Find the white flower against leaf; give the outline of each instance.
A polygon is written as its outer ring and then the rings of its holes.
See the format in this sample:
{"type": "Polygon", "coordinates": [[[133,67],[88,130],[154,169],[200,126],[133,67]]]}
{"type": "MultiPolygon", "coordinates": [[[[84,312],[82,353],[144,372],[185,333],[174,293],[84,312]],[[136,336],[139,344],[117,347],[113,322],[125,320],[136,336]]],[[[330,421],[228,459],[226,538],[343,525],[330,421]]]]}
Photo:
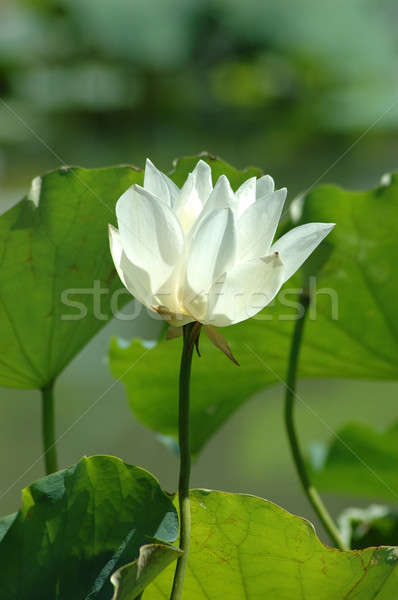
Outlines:
{"type": "Polygon", "coordinates": [[[112,256],[118,273],[124,285],[141,303],[156,311],[172,325],[181,326],[196,320],[204,325],[225,326],[240,322],[253,316],[271,302],[285,281],[290,278],[332,229],[334,224],[314,223],[298,226],[273,242],[287,192],[285,188],[275,191],[271,176],[249,179],[234,193],[226,176],[222,175],[213,188],[210,166],[201,159],[180,189],[147,159],[143,186],[132,185],[119,199],[116,206],[118,229],[110,226],[110,240],[112,256]]]}

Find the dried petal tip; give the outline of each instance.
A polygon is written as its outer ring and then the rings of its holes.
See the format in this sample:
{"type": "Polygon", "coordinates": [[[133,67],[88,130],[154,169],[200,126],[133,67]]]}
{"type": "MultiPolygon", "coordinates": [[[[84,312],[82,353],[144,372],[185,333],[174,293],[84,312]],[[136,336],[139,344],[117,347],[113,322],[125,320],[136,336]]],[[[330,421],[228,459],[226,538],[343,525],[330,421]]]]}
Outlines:
{"type": "Polygon", "coordinates": [[[215,327],[210,325],[204,326],[207,335],[210,341],[228,357],[232,362],[238,366],[240,365],[233,355],[231,350],[225,338],[215,327]]]}
{"type": "Polygon", "coordinates": [[[174,313],[170,312],[168,308],[162,305],[152,305],[151,308],[156,312],[164,319],[170,321],[176,319],[176,315],[174,313]]]}
{"type": "Polygon", "coordinates": [[[161,315],[168,314],[169,312],[167,308],[161,305],[156,305],[158,306],[152,305],[151,308],[159,314],[161,315]]]}
{"type": "Polygon", "coordinates": [[[170,325],[168,328],[166,336],[166,340],[169,340],[177,338],[181,336],[182,336],[182,327],[178,327],[170,325]]]}
{"type": "Polygon", "coordinates": [[[198,335],[195,342],[195,346],[197,354],[200,359],[201,355],[199,347],[199,343],[200,335],[198,335]]]}
{"type": "Polygon", "coordinates": [[[195,322],[192,327],[190,335],[189,343],[191,348],[195,345],[198,356],[201,357],[199,350],[199,341],[202,325],[200,322],[195,322]]]}

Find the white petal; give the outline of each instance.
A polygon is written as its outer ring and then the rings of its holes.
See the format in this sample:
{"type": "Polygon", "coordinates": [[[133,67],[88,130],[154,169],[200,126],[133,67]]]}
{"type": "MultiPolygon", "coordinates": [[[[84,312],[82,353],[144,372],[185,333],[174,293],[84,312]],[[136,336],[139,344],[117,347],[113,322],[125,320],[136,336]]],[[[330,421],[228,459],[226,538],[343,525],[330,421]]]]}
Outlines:
{"type": "Polygon", "coordinates": [[[279,252],[282,260],[285,266],[285,281],[291,277],[333,228],[335,224],[321,223],[311,223],[299,226],[291,230],[281,237],[271,248],[272,252],[279,252]]]}
{"type": "Polygon", "coordinates": [[[267,175],[265,175],[258,179],[256,185],[256,197],[259,198],[263,197],[265,195],[269,194],[273,192],[275,188],[274,181],[271,176],[267,175]]]}
{"type": "Polygon", "coordinates": [[[238,222],[238,261],[242,262],[268,255],[279,222],[287,192],[285,187],[273,193],[258,200],[247,209],[240,218],[238,222]]]}
{"type": "Polygon", "coordinates": [[[110,249],[114,264],[118,274],[123,284],[127,287],[121,267],[120,267],[123,250],[121,243],[120,236],[119,232],[113,225],[109,224],[108,229],[110,249]]]}
{"type": "Polygon", "coordinates": [[[178,220],[169,207],[146,190],[139,186],[133,185],[120,197],[116,205],[116,211],[121,241],[125,254],[132,263],[150,274],[152,294],[156,292],[169,277],[177,264],[180,256],[184,249],[184,235],[178,220]]]}
{"type": "Polygon", "coordinates": [[[157,169],[149,159],[147,158],[144,177],[144,188],[172,208],[175,204],[180,192],[178,188],[170,178],[157,169]]]}
{"type": "Polygon", "coordinates": [[[184,232],[188,233],[202,211],[203,206],[195,184],[195,177],[193,173],[190,173],[182,189],[175,208],[175,212],[178,218],[184,232]]]}
{"type": "Polygon", "coordinates": [[[110,249],[116,270],[123,284],[134,297],[143,304],[149,307],[153,305],[153,298],[150,289],[150,284],[149,277],[147,273],[130,262],[123,251],[119,231],[111,225],[109,225],[109,233],[110,249]]]}
{"type": "Polygon", "coordinates": [[[203,216],[213,210],[223,208],[230,208],[235,211],[238,205],[238,201],[232,189],[228,179],[225,175],[221,175],[217,181],[204,207],[203,216]]]}
{"type": "Polygon", "coordinates": [[[256,177],[252,177],[244,182],[238,189],[235,194],[238,201],[237,216],[239,217],[250,206],[256,201],[256,188],[257,182],[256,177]]]}
{"type": "Polygon", "coordinates": [[[193,237],[187,261],[185,286],[182,292],[182,301],[187,312],[192,314],[199,320],[207,304],[207,293],[215,281],[227,270],[233,266],[236,254],[236,231],[234,215],[230,209],[219,209],[212,212],[203,219],[200,226],[193,237]]]}
{"type": "Polygon", "coordinates": [[[175,211],[185,233],[189,232],[192,226],[202,211],[204,205],[208,199],[213,189],[211,175],[211,170],[208,164],[201,159],[195,167],[193,171],[189,174],[180,194],[175,207],[175,211]]]}
{"type": "Polygon", "coordinates": [[[181,285],[181,280],[185,273],[185,263],[184,259],[186,254],[182,254],[179,262],[167,280],[156,292],[156,303],[163,306],[167,307],[171,313],[180,314],[183,310],[179,300],[179,289],[181,285]]]}
{"type": "Polygon", "coordinates": [[[194,170],[193,169],[194,182],[198,195],[202,205],[204,205],[211,193],[213,188],[212,182],[211,169],[209,165],[205,162],[203,160],[199,160],[194,170]]]}
{"type": "Polygon", "coordinates": [[[227,273],[220,285],[216,284],[210,292],[209,297],[209,306],[206,324],[212,324],[216,326],[225,326],[240,322],[253,316],[269,304],[278,292],[284,280],[284,265],[276,253],[268,256],[237,265],[234,269],[227,273]]]}

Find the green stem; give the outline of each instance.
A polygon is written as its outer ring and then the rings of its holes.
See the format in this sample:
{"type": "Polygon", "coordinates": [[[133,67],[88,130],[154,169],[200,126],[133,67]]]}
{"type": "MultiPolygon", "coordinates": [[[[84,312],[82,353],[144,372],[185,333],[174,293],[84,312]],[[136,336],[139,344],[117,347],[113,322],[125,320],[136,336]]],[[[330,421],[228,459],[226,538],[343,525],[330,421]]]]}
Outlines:
{"type": "Polygon", "coordinates": [[[57,453],[55,435],[54,395],[53,392],[53,382],[52,382],[41,389],[42,399],[42,434],[44,454],[44,458],[46,474],[48,475],[58,470],[57,453]]]}
{"type": "Polygon", "coordinates": [[[180,368],[179,385],[179,435],[180,463],[179,486],[178,491],[180,515],[180,548],[183,552],[177,563],[170,600],[178,600],[181,598],[188,558],[190,541],[191,522],[189,492],[189,483],[191,467],[190,437],[189,426],[189,405],[190,377],[193,351],[194,345],[191,339],[191,334],[194,324],[184,325],[183,332],[184,337],[180,368]]]}
{"type": "Polygon", "coordinates": [[[304,326],[310,303],[310,295],[305,291],[301,294],[300,301],[304,311],[303,315],[296,322],[291,345],[287,375],[285,401],[285,424],[290,445],[292,455],[301,484],[308,499],[330,537],[338,548],[344,550],[348,549],[341,536],[337,527],[317,491],[315,487],[311,484],[301,452],[294,421],[294,414],[296,394],[297,372],[299,353],[303,334],[304,326]]]}

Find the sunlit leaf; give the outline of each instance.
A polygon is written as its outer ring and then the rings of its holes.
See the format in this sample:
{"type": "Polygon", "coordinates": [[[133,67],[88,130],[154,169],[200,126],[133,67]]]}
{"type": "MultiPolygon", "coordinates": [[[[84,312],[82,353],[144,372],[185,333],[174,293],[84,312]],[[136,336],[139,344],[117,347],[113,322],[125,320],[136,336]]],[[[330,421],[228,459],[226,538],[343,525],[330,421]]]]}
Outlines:
{"type": "MultiPolygon", "coordinates": [[[[143,173],[127,166],[90,170],[72,167],[63,167],[34,180],[28,197],[0,216],[0,385],[24,388],[39,388],[49,383],[112,317],[112,294],[122,286],[115,272],[109,251],[107,225],[115,222],[115,204],[119,196],[133,183],[142,181],[143,173]],[[94,290],[104,290],[94,301],[94,290]]],[[[114,298],[115,306],[122,307],[129,299],[126,293],[114,298]]]]}
{"type": "Polygon", "coordinates": [[[178,558],[183,552],[172,546],[158,543],[156,544],[149,544],[142,546],[137,560],[120,568],[112,575],[111,580],[115,589],[112,600],[134,600],[159,574],[164,569],[178,558]]]}
{"type": "MultiPolygon", "coordinates": [[[[370,548],[363,551],[341,551],[324,546],[318,539],[312,526],[309,522],[291,514],[272,503],[253,496],[204,491],[194,491],[192,497],[192,541],[183,595],[183,600],[217,600],[224,598],[235,600],[254,600],[266,598],[282,600],[296,600],[300,598],[307,600],[374,600],[391,600],[396,597],[398,582],[398,549],[394,547],[370,548]]],[[[174,565],[162,572],[144,593],[145,600],[162,600],[169,597],[174,565]]]]}
{"type": "Polygon", "coordinates": [[[1,584],[1,600],[68,600],[72,599],[109,600],[113,594],[110,577],[115,570],[138,557],[140,547],[155,538],[168,542],[174,541],[178,532],[178,523],[176,511],[168,497],[162,492],[156,479],[149,473],[139,468],[127,465],[119,459],[107,456],[97,456],[83,459],[77,465],[39,480],[23,491],[22,507],[0,544],[1,584]]]}
{"type": "MultiPolygon", "coordinates": [[[[317,251],[304,271],[305,279],[312,288],[314,299],[306,326],[298,374],[302,377],[325,378],[398,379],[398,323],[396,316],[398,246],[396,242],[398,235],[398,176],[393,176],[388,184],[366,192],[351,192],[329,186],[322,186],[309,194],[304,204],[303,222],[336,222],[336,227],[317,251]],[[308,279],[311,273],[317,273],[317,278],[308,279]]],[[[241,404],[261,389],[284,380],[290,341],[297,309],[297,289],[303,286],[302,272],[285,285],[272,307],[268,307],[253,319],[221,330],[241,366],[238,370],[202,336],[201,343],[202,358],[194,360],[192,375],[192,447],[195,453],[241,404]]],[[[110,351],[110,364],[114,376],[121,377],[126,386],[130,407],[141,422],[163,434],[177,436],[176,386],[181,340],[177,339],[160,343],[146,354],[133,370],[123,377],[126,369],[146,351],[137,339],[129,347],[121,346],[113,339],[110,351]]],[[[238,184],[236,171],[224,164],[221,169],[238,184]]],[[[248,176],[240,173],[241,180],[248,176]]]]}
{"type": "Polygon", "coordinates": [[[323,451],[324,457],[319,465],[314,459],[312,478],[319,488],[329,491],[337,492],[349,495],[362,495],[396,502],[398,498],[398,423],[385,431],[376,429],[364,423],[351,423],[342,428],[331,441],[330,446],[323,451]]]}

